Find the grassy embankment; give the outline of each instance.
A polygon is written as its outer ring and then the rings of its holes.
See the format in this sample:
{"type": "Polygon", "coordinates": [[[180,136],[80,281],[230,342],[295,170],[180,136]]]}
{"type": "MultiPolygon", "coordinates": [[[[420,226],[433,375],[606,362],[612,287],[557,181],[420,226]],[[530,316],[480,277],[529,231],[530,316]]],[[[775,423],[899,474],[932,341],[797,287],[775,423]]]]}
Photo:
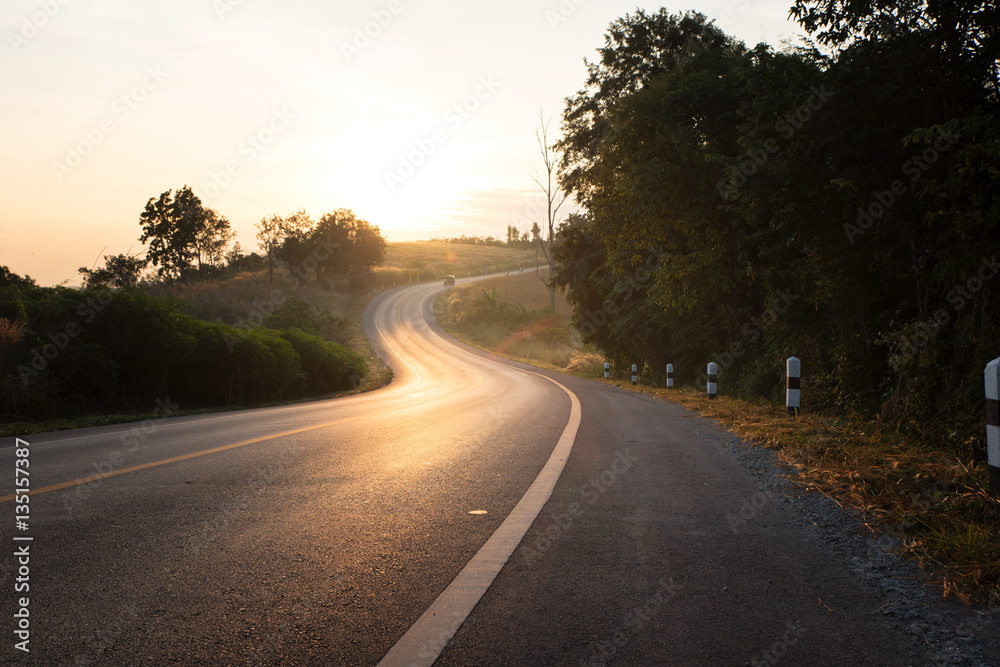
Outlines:
{"type": "MultiPolygon", "coordinates": [[[[814,414],[808,411],[808,396],[804,397],[806,412],[798,418],[789,418],[783,405],[734,399],[723,395],[710,402],[702,390],[689,387],[674,389],[641,385],[637,389],[676,402],[713,420],[745,440],[776,451],[777,458],[792,470],[787,477],[794,483],[827,496],[846,509],[860,513],[871,532],[896,534],[902,540],[904,552],[929,571],[945,596],[954,596],[969,604],[972,599],[1000,603],[1000,501],[986,489],[984,432],[928,437],[927,433],[905,432],[856,416],[814,414]]],[[[569,325],[569,307],[558,297],[556,314],[540,310],[549,303],[545,287],[532,273],[529,280],[518,274],[457,288],[440,296],[434,305],[440,322],[453,335],[473,345],[518,360],[631,388],[630,380],[602,380],[603,357],[579,346],[579,338],[569,325]],[[532,317],[524,317],[525,307],[536,309],[532,317]]]]}

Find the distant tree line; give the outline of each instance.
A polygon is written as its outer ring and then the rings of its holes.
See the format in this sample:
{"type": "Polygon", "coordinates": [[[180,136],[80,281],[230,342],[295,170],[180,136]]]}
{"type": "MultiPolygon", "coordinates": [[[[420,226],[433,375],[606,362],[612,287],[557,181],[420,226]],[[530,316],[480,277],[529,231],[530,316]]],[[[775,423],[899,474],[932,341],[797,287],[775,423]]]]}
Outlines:
{"type": "Polygon", "coordinates": [[[432,242],[500,247],[519,248],[528,248],[537,243],[541,240],[541,229],[536,221],[530,230],[520,231],[515,225],[507,225],[505,240],[491,236],[471,236],[463,235],[459,237],[435,237],[428,240],[432,242]]]}
{"type": "Polygon", "coordinates": [[[267,270],[270,281],[279,266],[304,270],[312,277],[334,274],[363,273],[382,263],[388,243],[378,228],[347,209],[338,209],[326,213],[316,222],[302,209],[285,217],[274,215],[262,218],[256,226],[260,253],[244,254],[226,217],[204,205],[187,185],[175,191],[169,190],[148,201],[140,217],[142,232],[139,241],[147,246],[144,254],[136,255],[122,254],[104,257],[104,267],[78,269],[88,286],[130,287],[139,284],[146,268],[155,268],[155,273],[146,280],[189,282],[240,272],[267,270]]]}
{"type": "Polygon", "coordinates": [[[721,392],[780,400],[785,357],[802,358],[804,399],[809,405],[858,410],[902,423],[982,419],[982,368],[1000,353],[1000,81],[998,74],[1000,15],[994,3],[844,3],[837,0],[798,0],[791,12],[833,55],[814,47],[745,47],[698,13],[637,12],[614,22],[580,93],[568,99],[562,120],[560,183],[585,209],[562,226],[557,239],[558,283],[566,288],[582,335],[622,364],[641,363],[654,379],[672,362],[679,380],[701,384],[707,361],[719,363],[721,392]]]}

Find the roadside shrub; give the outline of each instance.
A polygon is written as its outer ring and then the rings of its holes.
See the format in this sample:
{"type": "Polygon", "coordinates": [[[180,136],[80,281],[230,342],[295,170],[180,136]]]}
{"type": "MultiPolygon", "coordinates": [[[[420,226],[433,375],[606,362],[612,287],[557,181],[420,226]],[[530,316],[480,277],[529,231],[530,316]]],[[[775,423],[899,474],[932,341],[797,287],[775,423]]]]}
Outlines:
{"type": "MultiPolygon", "coordinates": [[[[300,329],[242,328],[201,320],[186,313],[181,299],[159,299],[140,288],[79,290],[14,286],[0,288],[0,322],[5,323],[0,348],[0,409],[7,419],[37,419],[153,410],[158,399],[168,399],[186,408],[256,404],[302,397],[349,387],[352,377],[362,377],[366,371],[364,360],[341,346],[300,329]]],[[[299,301],[282,314],[293,321],[311,307],[299,301]]],[[[309,311],[313,324],[331,323],[309,311]]]]}
{"type": "Polygon", "coordinates": [[[347,320],[319,310],[294,296],[290,296],[277,308],[263,320],[263,326],[272,329],[298,329],[306,333],[331,341],[342,343],[347,340],[347,333],[346,328],[347,320]]]}
{"type": "Polygon", "coordinates": [[[364,360],[357,354],[339,344],[327,341],[296,328],[276,332],[289,343],[299,358],[303,372],[303,388],[306,394],[322,394],[350,388],[366,375],[367,371],[364,360]]]}

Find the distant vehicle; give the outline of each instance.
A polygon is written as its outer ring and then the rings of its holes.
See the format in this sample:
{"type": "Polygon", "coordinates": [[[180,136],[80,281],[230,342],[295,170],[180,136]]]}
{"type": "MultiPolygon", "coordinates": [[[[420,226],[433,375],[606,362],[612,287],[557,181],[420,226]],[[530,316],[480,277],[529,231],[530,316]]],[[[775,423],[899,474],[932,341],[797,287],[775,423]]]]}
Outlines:
{"type": "Polygon", "coordinates": [[[447,286],[454,286],[456,281],[455,276],[453,275],[447,275],[444,280],[444,285],[447,286]]]}

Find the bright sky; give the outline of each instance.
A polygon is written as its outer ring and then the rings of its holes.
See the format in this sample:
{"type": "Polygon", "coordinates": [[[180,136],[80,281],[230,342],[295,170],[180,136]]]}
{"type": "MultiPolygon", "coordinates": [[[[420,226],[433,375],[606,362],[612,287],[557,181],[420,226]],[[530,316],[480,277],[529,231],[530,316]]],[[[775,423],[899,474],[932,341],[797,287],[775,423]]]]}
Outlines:
{"type": "MultiPolygon", "coordinates": [[[[0,103],[0,263],[45,285],[80,282],[76,268],[93,265],[102,255],[141,250],[138,218],[149,198],[189,184],[207,205],[229,218],[245,252],[256,247],[254,224],[263,216],[305,209],[316,217],[333,208],[349,208],[379,227],[392,242],[466,234],[503,236],[508,223],[527,230],[532,220],[543,221],[528,170],[541,167],[534,133],[540,108],[553,116],[551,131],[556,136],[564,99],[584,86],[584,57],[593,59],[610,22],[636,9],[635,0],[509,0],[505,3],[399,0],[338,1],[318,0],[6,0],[0,8],[0,78],[4,93],[0,103]]],[[[786,17],[792,0],[699,0],[669,10],[697,9],[746,43],[796,41],[803,31],[786,17]]]]}

